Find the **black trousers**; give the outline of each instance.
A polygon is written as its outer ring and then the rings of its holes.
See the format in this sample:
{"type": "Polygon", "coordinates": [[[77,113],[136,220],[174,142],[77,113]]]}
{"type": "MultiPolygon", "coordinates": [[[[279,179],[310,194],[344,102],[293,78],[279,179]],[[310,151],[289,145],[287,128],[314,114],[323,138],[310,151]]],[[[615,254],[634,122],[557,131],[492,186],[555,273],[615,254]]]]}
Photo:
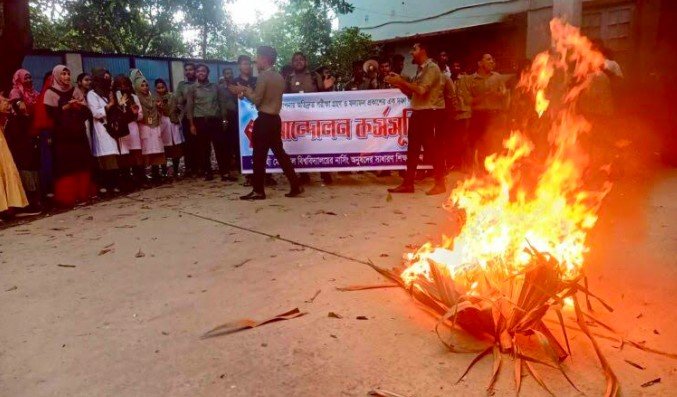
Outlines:
{"type": "Polygon", "coordinates": [[[436,183],[444,183],[444,163],[438,143],[435,138],[435,129],[442,131],[445,112],[443,109],[437,110],[425,109],[427,110],[414,110],[409,121],[407,156],[407,172],[403,183],[413,185],[421,151],[421,147],[424,148],[426,158],[430,160],[433,166],[436,183]]]}
{"type": "Polygon", "coordinates": [[[228,111],[227,116],[228,124],[226,128],[226,156],[228,161],[229,167],[234,158],[239,165],[240,158],[239,147],[240,149],[239,138],[239,126],[238,113],[235,111],[228,111]]]}
{"type": "Polygon", "coordinates": [[[258,193],[264,193],[264,182],[266,171],[266,163],[268,151],[272,150],[292,188],[297,187],[299,183],[298,178],[288,155],[284,150],[281,138],[281,120],[279,115],[273,115],[259,112],[258,118],[255,120],[252,135],[253,157],[253,175],[252,182],[253,190],[258,193]]]}
{"type": "Polygon", "coordinates": [[[451,164],[457,167],[464,167],[471,164],[472,154],[468,146],[468,141],[469,119],[462,119],[458,120],[453,120],[449,123],[453,126],[452,129],[451,146],[450,150],[451,154],[451,164]]]}
{"type": "Polygon", "coordinates": [[[213,174],[211,159],[212,146],[214,146],[214,150],[220,169],[222,165],[225,150],[225,140],[218,135],[223,135],[222,130],[222,119],[215,117],[199,117],[193,119],[197,132],[196,139],[197,153],[196,164],[196,169],[205,174],[213,174]]]}
{"type": "Polygon", "coordinates": [[[191,134],[190,129],[190,124],[187,118],[182,119],[182,127],[185,140],[184,145],[184,157],[185,169],[187,173],[197,172],[197,166],[196,162],[197,158],[197,137],[191,134]]]}
{"type": "Polygon", "coordinates": [[[481,167],[486,156],[500,150],[502,139],[505,133],[502,112],[489,110],[473,110],[470,121],[469,142],[470,149],[473,153],[477,152],[477,159],[481,167]]]}

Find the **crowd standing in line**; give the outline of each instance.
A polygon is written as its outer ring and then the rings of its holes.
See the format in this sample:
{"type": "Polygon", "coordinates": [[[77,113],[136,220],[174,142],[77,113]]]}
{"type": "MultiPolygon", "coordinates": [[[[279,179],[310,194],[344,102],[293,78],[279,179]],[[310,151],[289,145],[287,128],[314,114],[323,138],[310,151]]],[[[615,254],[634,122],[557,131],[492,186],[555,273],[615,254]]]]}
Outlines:
{"type": "MultiPolygon", "coordinates": [[[[126,75],[112,76],[105,68],[79,74],[73,84],[70,69],[60,64],[45,76],[42,93],[33,88],[34,77],[25,68],[15,72],[10,96],[0,98],[0,216],[41,213],[46,203],[67,209],[92,199],[156,185],[174,178],[202,177],[206,180],[214,180],[213,151],[220,179],[225,183],[239,180],[233,171],[239,162],[238,97],[249,97],[258,107],[261,115],[254,127],[254,175],[244,178],[243,185],[253,187],[253,192],[242,199],[265,199],[264,187],[277,183],[261,164],[269,147],[282,163],[286,156],[279,140],[278,94],[319,92],[341,90],[399,89],[411,99],[412,114],[409,125],[407,169],[399,186],[389,189],[391,193],[412,193],[416,181],[433,175],[436,184],[427,194],[443,194],[446,190],[444,179],[449,170],[476,167],[480,159],[497,149],[499,144],[488,132],[499,131],[528,119],[528,113],[520,120],[508,119],[507,109],[532,108],[514,87],[509,76],[497,73],[495,59],[488,53],[478,55],[472,73],[464,73],[462,62],[450,58],[445,50],[434,56],[427,44],[418,42],[409,51],[417,70],[414,76],[403,76],[405,58],[401,54],[353,63],[351,78],[346,83],[338,82],[328,66],[312,71],[304,54],[297,51],[278,74],[273,68],[277,55],[271,47],[261,47],[257,54],[258,78],[254,76],[251,57],[244,55],[237,58],[238,77],[231,68],[226,68],[218,84],[209,81],[210,69],[206,64],[184,63],[184,78],[173,93],[165,80],[148,81],[140,70],[134,68],[126,75]],[[433,164],[433,173],[416,171],[422,147],[426,162],[433,164]]],[[[589,100],[601,103],[591,107],[594,117],[607,118],[612,112],[607,74],[623,77],[619,65],[609,60],[609,73],[601,73],[589,100]]],[[[310,184],[310,173],[297,175],[285,165],[285,173],[291,184],[290,197],[300,194],[302,184],[310,184]]],[[[320,173],[323,186],[333,182],[331,173],[320,173]]],[[[376,174],[384,177],[392,174],[387,171],[376,174]]]]}

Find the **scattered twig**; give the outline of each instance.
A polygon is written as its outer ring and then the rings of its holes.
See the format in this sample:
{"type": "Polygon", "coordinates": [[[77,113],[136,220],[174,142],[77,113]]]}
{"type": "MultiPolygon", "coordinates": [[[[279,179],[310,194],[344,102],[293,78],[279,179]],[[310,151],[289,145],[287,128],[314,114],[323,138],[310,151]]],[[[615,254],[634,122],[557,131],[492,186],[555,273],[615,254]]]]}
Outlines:
{"type": "Polygon", "coordinates": [[[649,387],[653,385],[661,382],[661,378],[657,378],[642,384],[641,387],[644,388],[649,387]]]}
{"type": "Polygon", "coordinates": [[[63,264],[59,264],[56,266],[66,268],[73,268],[77,267],[75,265],[63,264]]]}
{"type": "Polygon", "coordinates": [[[385,390],[380,389],[376,389],[368,392],[369,397],[370,396],[383,397],[406,397],[406,396],[396,393],[385,390]]]}
{"type": "Polygon", "coordinates": [[[334,312],[329,312],[327,317],[332,318],[340,319],[343,318],[342,316],[334,312]]]}
{"type": "Polygon", "coordinates": [[[137,253],[135,255],[136,258],[140,258],[145,257],[145,253],[140,250],[142,249],[139,249],[137,253]]]}
{"type": "Polygon", "coordinates": [[[247,263],[251,261],[251,259],[247,259],[237,264],[233,265],[233,267],[237,268],[241,267],[247,263]]]}
{"type": "Polygon", "coordinates": [[[389,283],[387,284],[362,285],[355,285],[343,287],[336,287],[337,290],[340,291],[344,292],[375,289],[387,288],[391,288],[400,287],[400,286],[396,284],[391,284],[389,283]]]}
{"type": "Polygon", "coordinates": [[[297,308],[289,311],[275,316],[271,318],[261,321],[257,321],[247,318],[225,323],[210,330],[201,336],[202,339],[235,333],[243,330],[250,329],[263,325],[279,321],[282,321],[300,317],[308,313],[302,312],[297,308]]]}
{"type": "Polygon", "coordinates": [[[305,301],[305,303],[313,303],[317,296],[321,293],[321,289],[318,289],[315,293],[310,299],[305,301]]]}
{"type": "Polygon", "coordinates": [[[637,368],[641,370],[645,370],[647,368],[641,365],[626,359],[624,359],[625,362],[632,366],[637,368]]]}

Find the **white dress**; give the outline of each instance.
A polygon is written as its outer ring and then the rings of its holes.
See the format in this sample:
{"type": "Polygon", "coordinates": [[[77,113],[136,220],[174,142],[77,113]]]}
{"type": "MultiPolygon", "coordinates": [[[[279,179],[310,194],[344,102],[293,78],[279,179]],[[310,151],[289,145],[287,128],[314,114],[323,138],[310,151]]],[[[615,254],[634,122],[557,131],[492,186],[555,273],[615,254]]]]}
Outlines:
{"type": "Polygon", "coordinates": [[[129,154],[131,150],[142,150],[141,138],[140,137],[139,124],[136,122],[143,118],[143,111],[140,102],[138,98],[135,94],[132,94],[133,99],[138,107],[139,111],[137,118],[137,121],[133,121],[128,124],[129,131],[129,135],[126,136],[119,139],[120,145],[120,154],[129,154]]]}
{"type": "Polygon", "coordinates": [[[153,127],[145,124],[140,124],[140,132],[142,151],[143,155],[155,154],[164,153],[164,145],[162,137],[161,128],[161,124],[157,126],[153,127]]]}
{"type": "Polygon", "coordinates": [[[161,121],[162,139],[165,146],[172,146],[180,144],[185,142],[185,140],[181,129],[181,125],[172,123],[169,117],[165,116],[162,116],[161,121]]]}
{"type": "Polygon", "coordinates": [[[91,135],[92,143],[92,152],[93,156],[98,157],[120,154],[118,144],[115,139],[110,136],[105,127],[104,123],[106,116],[105,108],[107,104],[107,99],[102,98],[92,90],[87,95],[87,104],[93,116],[93,130],[91,135]]]}

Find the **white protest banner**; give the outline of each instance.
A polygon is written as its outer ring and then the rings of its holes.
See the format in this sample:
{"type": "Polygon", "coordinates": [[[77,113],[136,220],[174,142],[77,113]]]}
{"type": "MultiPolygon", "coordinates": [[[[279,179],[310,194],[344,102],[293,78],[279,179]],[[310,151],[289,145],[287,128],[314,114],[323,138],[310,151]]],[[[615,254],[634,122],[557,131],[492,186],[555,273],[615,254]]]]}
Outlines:
{"type": "MultiPolygon", "coordinates": [[[[409,100],[397,89],[381,90],[308,93],[300,94],[284,94],[281,113],[283,144],[297,172],[344,171],[396,170],[406,169],[406,159],[408,120],[411,112],[409,100]]],[[[253,173],[251,140],[253,125],[258,113],[252,103],[245,99],[239,101],[239,123],[241,166],[243,174],[253,173]]],[[[271,151],[268,155],[267,172],[282,172],[277,161],[271,151]]]]}

